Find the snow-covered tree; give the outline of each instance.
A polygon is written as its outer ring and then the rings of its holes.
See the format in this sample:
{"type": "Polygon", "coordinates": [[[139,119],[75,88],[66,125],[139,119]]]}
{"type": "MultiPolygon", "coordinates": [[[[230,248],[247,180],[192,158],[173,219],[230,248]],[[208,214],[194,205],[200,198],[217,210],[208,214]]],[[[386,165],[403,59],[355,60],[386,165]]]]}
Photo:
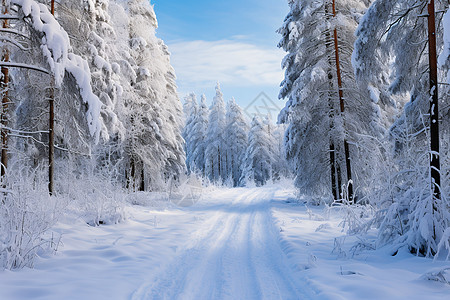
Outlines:
{"type": "Polygon", "coordinates": [[[49,71],[50,76],[33,73],[17,71],[16,89],[12,90],[17,107],[16,112],[18,122],[16,126],[19,131],[27,131],[26,135],[19,134],[19,148],[30,154],[35,164],[46,157],[46,149],[42,145],[48,141],[48,101],[45,101],[50,92],[56,89],[54,106],[56,119],[54,133],[56,137],[57,149],[62,150],[56,153],[61,156],[65,156],[68,152],[81,153],[89,156],[93,142],[98,142],[103,125],[100,118],[101,103],[96,95],[92,92],[91,75],[87,62],[72,49],[68,33],[51,14],[47,7],[35,1],[23,1],[15,0],[10,2],[15,8],[19,16],[17,32],[29,37],[28,41],[29,51],[15,51],[14,58],[23,63],[31,63],[49,71]]]}
{"type": "Polygon", "coordinates": [[[224,142],[224,132],[226,124],[226,114],[224,101],[222,92],[221,92],[219,83],[216,84],[216,93],[210,111],[208,124],[209,124],[206,136],[205,161],[205,176],[214,182],[221,182],[227,179],[223,177],[226,165],[224,167],[226,148],[224,142]]]}
{"type": "Polygon", "coordinates": [[[250,130],[248,136],[248,146],[246,150],[243,162],[243,169],[241,177],[241,182],[246,185],[250,185],[255,184],[259,186],[265,185],[272,177],[272,173],[273,153],[270,148],[273,143],[272,139],[270,138],[268,130],[263,121],[257,116],[255,116],[252,121],[250,130]]]}
{"type": "MultiPolygon", "coordinates": [[[[337,197],[335,187],[341,184],[347,184],[344,174],[347,174],[344,141],[355,141],[357,133],[365,133],[370,130],[368,121],[373,109],[368,103],[364,105],[354,78],[351,62],[351,55],[354,39],[354,33],[362,13],[366,8],[364,1],[336,1],[337,17],[333,16],[331,1],[289,1],[291,10],[278,32],[283,36],[278,46],[288,52],[282,63],[285,73],[285,78],[282,83],[279,97],[288,99],[285,109],[280,114],[279,121],[289,124],[286,133],[286,155],[296,177],[295,182],[297,187],[307,194],[328,198],[333,194],[337,197]],[[337,58],[333,40],[335,29],[338,42],[340,74],[343,82],[338,81],[337,58]],[[339,103],[343,101],[343,106],[339,103]]],[[[350,154],[354,174],[352,178],[358,186],[364,176],[358,176],[363,169],[358,167],[358,160],[367,158],[367,155],[360,155],[355,143],[351,143],[350,154]]]]}
{"type": "Polygon", "coordinates": [[[198,173],[204,177],[205,175],[205,160],[206,138],[208,128],[208,124],[209,110],[206,103],[206,99],[205,95],[202,95],[200,104],[198,108],[193,122],[192,129],[190,137],[190,142],[192,143],[191,154],[191,170],[198,173]]]}
{"type": "Polygon", "coordinates": [[[192,140],[192,137],[194,134],[195,119],[196,119],[199,107],[196,99],[196,95],[194,93],[190,93],[189,95],[185,97],[185,101],[183,107],[185,118],[185,122],[183,130],[182,135],[185,141],[186,165],[188,172],[192,172],[194,168],[193,157],[195,149],[195,145],[192,140]]]}
{"type": "Polygon", "coordinates": [[[232,98],[227,105],[225,134],[226,152],[226,178],[231,180],[233,186],[239,186],[242,173],[242,163],[247,146],[248,125],[241,108],[236,102],[234,98],[232,98]]]}
{"type": "MultiPolygon", "coordinates": [[[[434,255],[437,251],[437,246],[450,224],[447,201],[444,193],[440,200],[433,197],[429,159],[428,129],[430,123],[427,115],[430,109],[430,79],[428,75],[429,61],[427,48],[428,44],[428,19],[425,15],[430,1],[397,1],[378,0],[373,3],[364,17],[357,31],[358,38],[355,44],[354,63],[358,80],[374,85],[379,90],[388,87],[388,92],[394,95],[409,95],[409,101],[405,106],[401,116],[396,120],[390,131],[390,135],[394,150],[396,168],[390,177],[395,178],[386,189],[391,192],[380,205],[386,212],[380,231],[379,242],[383,244],[394,240],[409,247],[411,251],[427,255],[434,255]],[[385,71],[383,65],[391,64],[393,80],[383,85],[379,85],[379,79],[385,71]],[[391,62],[390,57],[396,58],[391,62]]],[[[438,48],[442,47],[442,29],[440,20],[443,14],[437,14],[437,28],[436,35],[438,48]]],[[[435,1],[436,11],[445,11],[448,7],[448,1],[435,1]]],[[[444,137],[448,137],[449,124],[444,118],[442,125],[444,137]]],[[[448,183],[444,180],[441,184],[440,190],[445,193],[448,183]]],[[[449,150],[445,149],[440,154],[441,159],[445,160],[449,150]]],[[[443,57],[442,59],[443,71],[448,68],[443,57]]],[[[442,87],[441,93],[449,93],[442,87]]]]}
{"type": "Polygon", "coordinates": [[[166,45],[154,35],[157,23],[153,8],[147,0],[131,0],[126,3],[129,15],[128,31],[121,33],[128,36],[131,49],[126,61],[122,61],[122,69],[128,76],[128,82],[124,89],[124,122],[129,130],[126,135],[124,152],[125,156],[125,162],[128,166],[128,173],[129,181],[134,183],[135,187],[144,185],[151,189],[162,187],[165,180],[176,177],[184,171],[185,165],[185,155],[183,149],[183,140],[181,135],[182,123],[182,108],[176,92],[175,77],[174,71],[170,64],[170,57],[166,45]]]}
{"type": "Polygon", "coordinates": [[[128,15],[124,12],[115,13],[118,1],[102,0],[91,1],[83,0],[62,0],[57,3],[56,10],[58,21],[69,33],[73,41],[73,46],[77,53],[88,61],[91,74],[91,83],[94,92],[99,98],[102,103],[101,112],[101,117],[103,121],[100,143],[94,147],[92,153],[94,161],[87,166],[91,169],[106,174],[116,182],[124,182],[124,177],[122,163],[122,145],[126,132],[123,115],[123,91],[129,79],[122,71],[120,62],[129,55],[128,35],[120,35],[121,26],[117,26],[118,18],[124,23],[128,24],[128,15]],[[111,20],[110,14],[114,14],[118,17],[111,20]]]}
{"type": "Polygon", "coordinates": [[[139,189],[152,189],[164,187],[166,180],[184,172],[184,161],[183,140],[181,136],[182,110],[176,91],[174,71],[170,64],[169,55],[166,45],[154,35],[157,23],[153,8],[148,1],[84,0],[61,0],[57,6],[57,17],[60,23],[74,40],[73,47],[77,53],[88,61],[91,74],[91,83],[94,92],[102,102],[101,113],[103,124],[100,144],[96,147],[94,152],[99,168],[111,173],[120,181],[139,189]]]}
{"type": "Polygon", "coordinates": [[[287,128],[287,124],[276,124],[272,130],[272,136],[274,144],[273,145],[273,153],[272,178],[275,181],[279,180],[282,178],[290,178],[291,175],[289,166],[285,157],[286,155],[284,140],[284,136],[287,128]]]}

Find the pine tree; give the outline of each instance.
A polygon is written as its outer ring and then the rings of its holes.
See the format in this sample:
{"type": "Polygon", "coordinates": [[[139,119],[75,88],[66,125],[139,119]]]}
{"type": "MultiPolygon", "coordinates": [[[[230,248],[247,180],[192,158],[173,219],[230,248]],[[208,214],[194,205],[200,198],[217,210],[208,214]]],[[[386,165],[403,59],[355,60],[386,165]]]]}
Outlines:
{"type": "Polygon", "coordinates": [[[271,179],[272,173],[273,154],[270,149],[271,141],[267,128],[259,117],[255,116],[252,121],[250,130],[248,136],[248,146],[246,150],[243,165],[244,167],[241,178],[241,182],[246,185],[256,184],[258,186],[264,185],[271,179]]]}
{"type": "Polygon", "coordinates": [[[285,124],[278,124],[273,127],[272,132],[272,136],[274,144],[273,145],[273,156],[274,158],[272,168],[272,178],[275,182],[283,178],[290,178],[290,169],[287,162],[285,158],[286,152],[285,150],[284,137],[287,127],[285,124]]]}
{"type": "Polygon", "coordinates": [[[185,154],[183,150],[183,140],[181,135],[182,121],[182,108],[176,92],[175,77],[174,71],[170,64],[170,57],[166,45],[154,35],[157,24],[156,18],[153,8],[147,0],[129,0],[128,7],[130,16],[129,21],[129,42],[131,46],[129,62],[131,78],[128,87],[125,91],[125,108],[126,126],[131,129],[127,134],[127,139],[124,153],[127,155],[130,182],[142,189],[144,185],[153,188],[163,187],[165,181],[172,178],[178,178],[185,168],[185,154]]]}
{"type": "Polygon", "coordinates": [[[224,164],[225,158],[224,152],[225,153],[224,137],[223,135],[225,127],[225,113],[225,106],[222,92],[221,92],[219,83],[216,84],[216,93],[210,110],[207,134],[206,137],[205,162],[205,175],[213,182],[219,183],[226,179],[223,177],[225,168],[224,164]]]}
{"type": "Polygon", "coordinates": [[[202,95],[200,104],[197,111],[195,118],[193,122],[190,140],[192,144],[191,156],[192,156],[191,162],[192,162],[191,170],[195,172],[199,172],[205,178],[205,160],[206,138],[208,127],[208,122],[209,110],[206,103],[206,99],[205,95],[202,95]]]}
{"type": "Polygon", "coordinates": [[[35,64],[40,67],[36,69],[48,70],[48,77],[32,73],[28,74],[20,71],[16,73],[20,85],[15,91],[18,137],[22,138],[17,144],[19,149],[32,154],[31,164],[35,166],[44,159],[46,150],[43,146],[44,140],[49,146],[49,192],[53,192],[52,184],[53,154],[54,144],[58,145],[56,154],[63,158],[67,157],[70,152],[90,155],[92,144],[98,142],[103,124],[100,119],[101,103],[98,98],[92,91],[92,85],[90,84],[91,74],[86,61],[73,51],[67,31],[63,29],[45,5],[40,4],[36,1],[24,1],[14,0],[9,3],[15,6],[14,11],[18,11],[19,19],[16,28],[26,36],[28,34],[29,51],[16,51],[13,57],[26,65],[35,64]],[[56,119],[50,117],[54,126],[49,130],[49,118],[41,118],[46,115],[52,115],[52,106],[56,119]],[[42,101],[47,96],[53,99],[47,103],[42,101]],[[28,131],[27,136],[21,135],[21,131],[28,131]],[[57,137],[54,143],[52,136],[57,137]],[[49,87],[47,91],[41,87],[49,87]]]}
{"type": "MultiPolygon", "coordinates": [[[[285,78],[281,85],[280,98],[288,98],[285,109],[280,113],[279,121],[289,124],[286,134],[286,153],[288,161],[294,168],[296,186],[307,194],[327,198],[331,196],[338,197],[335,187],[340,185],[339,178],[345,179],[344,174],[351,174],[345,153],[349,152],[354,164],[365,157],[359,154],[359,149],[353,147],[347,151],[345,146],[347,139],[356,140],[356,133],[365,133],[370,130],[366,121],[372,109],[369,105],[361,105],[362,100],[354,78],[350,55],[354,40],[353,32],[358,24],[360,13],[365,10],[364,3],[359,1],[336,1],[337,17],[332,16],[332,1],[292,1],[290,4],[291,10],[279,32],[283,37],[278,46],[284,49],[287,53],[282,65],[285,70],[285,78]],[[338,39],[339,61],[333,41],[335,30],[338,39]],[[342,109],[341,102],[345,98],[345,113],[342,109]],[[337,74],[342,75],[342,80],[338,80],[337,74]],[[339,64],[340,72],[336,69],[339,64]]],[[[348,176],[349,182],[344,181],[347,187],[355,178],[360,180],[362,176],[348,176]]],[[[357,175],[362,170],[353,168],[357,175]]],[[[364,184],[359,180],[358,185],[364,184]]]]}
{"type": "Polygon", "coordinates": [[[247,146],[248,125],[241,109],[233,97],[228,103],[227,108],[226,118],[225,139],[227,151],[226,166],[226,178],[231,180],[233,186],[239,186],[242,173],[242,163],[247,146]]]}
{"type": "Polygon", "coordinates": [[[195,149],[195,145],[192,140],[194,133],[195,120],[199,109],[195,94],[192,93],[185,97],[185,102],[183,106],[184,113],[185,117],[185,123],[182,135],[185,141],[186,165],[188,172],[194,171],[195,165],[193,161],[193,157],[195,149]]]}

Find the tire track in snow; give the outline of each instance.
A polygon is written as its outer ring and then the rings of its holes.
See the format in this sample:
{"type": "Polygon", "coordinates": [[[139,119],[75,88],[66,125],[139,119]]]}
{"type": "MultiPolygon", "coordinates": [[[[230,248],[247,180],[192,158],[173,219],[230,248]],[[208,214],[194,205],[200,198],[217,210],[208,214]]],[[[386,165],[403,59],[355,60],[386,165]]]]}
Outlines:
{"type": "MultiPolygon", "coordinates": [[[[223,211],[234,206],[235,202],[239,204],[241,199],[246,197],[246,193],[234,199],[231,204],[213,206],[216,210],[209,220],[205,221],[200,225],[200,229],[193,234],[193,239],[185,246],[180,255],[176,257],[174,262],[167,267],[163,272],[154,278],[153,283],[144,285],[134,292],[130,299],[136,300],[141,299],[218,299],[216,284],[206,285],[202,282],[197,286],[194,286],[193,281],[197,282],[200,277],[205,279],[206,273],[199,276],[193,273],[201,274],[200,270],[205,270],[208,263],[216,272],[212,278],[217,278],[221,274],[217,274],[220,269],[216,264],[221,264],[220,257],[216,255],[217,259],[212,261],[212,254],[219,246],[224,244],[224,240],[228,235],[229,229],[236,217],[232,218],[223,211]],[[186,293],[193,290],[194,288],[206,298],[195,297],[186,293]],[[210,296],[206,297],[205,294],[210,294],[210,296]]],[[[208,276],[211,276],[209,270],[207,270],[208,276]]],[[[234,228],[238,225],[235,223],[234,228]]]]}
{"type": "Polygon", "coordinates": [[[286,300],[291,299],[293,300],[305,298],[304,294],[300,292],[297,285],[293,282],[293,272],[290,267],[286,257],[278,242],[277,233],[272,221],[271,217],[268,210],[257,214],[255,222],[255,232],[252,238],[252,258],[256,269],[256,273],[261,289],[261,299],[281,299],[286,300]]]}
{"type": "Polygon", "coordinates": [[[205,213],[206,220],[193,235],[193,239],[188,243],[174,260],[147,284],[142,285],[130,298],[134,300],[161,299],[196,299],[200,300],[227,299],[299,299],[303,298],[293,282],[292,271],[289,267],[286,257],[279,244],[277,233],[270,214],[269,202],[273,196],[273,190],[264,188],[246,190],[242,194],[242,189],[236,190],[228,199],[228,204],[218,203],[194,209],[192,213],[204,209],[212,213],[205,213]]]}
{"type": "MultiPolygon", "coordinates": [[[[239,299],[259,299],[259,289],[258,284],[255,279],[255,269],[252,263],[250,256],[249,238],[251,235],[254,216],[254,211],[249,210],[247,204],[241,213],[239,230],[235,231],[231,239],[224,257],[224,272],[228,274],[226,284],[227,288],[224,292],[221,299],[236,299],[238,294],[239,299]]],[[[245,198],[252,201],[253,194],[252,197],[247,197],[245,198]]]]}

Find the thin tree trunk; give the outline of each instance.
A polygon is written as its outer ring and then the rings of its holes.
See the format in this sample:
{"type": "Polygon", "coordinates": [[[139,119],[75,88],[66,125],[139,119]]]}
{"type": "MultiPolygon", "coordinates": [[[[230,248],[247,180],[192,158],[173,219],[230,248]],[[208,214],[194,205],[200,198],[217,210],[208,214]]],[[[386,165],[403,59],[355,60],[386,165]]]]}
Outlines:
{"type": "MultiPolygon", "coordinates": [[[[5,176],[8,163],[8,156],[7,152],[8,146],[8,130],[7,132],[8,118],[9,90],[9,69],[6,67],[1,67],[2,78],[1,87],[2,91],[3,89],[2,100],[1,125],[2,125],[1,134],[2,143],[1,156],[1,176],[4,177],[5,176]]],[[[2,61],[7,62],[9,61],[9,57],[10,55],[9,50],[6,45],[3,50],[2,61]]],[[[9,13],[8,5],[5,0],[2,0],[2,13],[5,14],[9,13]]],[[[7,19],[4,19],[2,23],[2,28],[9,28],[9,23],[7,19]]]]}
{"type": "Polygon", "coordinates": [[[229,170],[228,153],[228,149],[225,154],[225,168],[224,166],[225,170],[223,175],[223,179],[225,182],[228,178],[229,174],[229,170]]]}
{"type": "Polygon", "coordinates": [[[54,190],[54,77],[52,76],[51,82],[49,102],[49,139],[48,143],[49,149],[48,156],[49,154],[49,182],[48,186],[49,194],[53,196],[54,190]]]}
{"type": "Polygon", "coordinates": [[[342,176],[341,169],[339,164],[336,164],[337,177],[337,181],[338,193],[339,199],[341,199],[343,198],[342,187],[342,176]]]}
{"type": "MultiPolygon", "coordinates": [[[[433,194],[433,214],[437,211],[436,201],[441,199],[440,184],[440,157],[439,148],[440,144],[439,137],[439,122],[438,99],[438,88],[437,65],[436,36],[435,13],[435,5],[434,0],[429,0],[428,5],[428,19],[429,51],[430,79],[429,77],[430,85],[430,93],[431,97],[430,102],[430,143],[431,153],[430,158],[431,180],[431,186],[433,194]]],[[[433,239],[436,240],[436,234],[434,224],[433,227],[433,239]]]]}
{"type": "Polygon", "coordinates": [[[330,154],[330,163],[331,181],[332,191],[333,197],[336,202],[339,200],[339,196],[337,190],[336,182],[336,178],[335,157],[335,150],[334,143],[330,140],[329,150],[330,154]]]}
{"type": "Polygon", "coordinates": [[[218,175],[217,179],[220,179],[222,177],[221,174],[222,173],[221,170],[221,155],[220,148],[218,145],[218,175]]]}
{"type": "MultiPolygon", "coordinates": [[[[332,39],[329,31],[327,29],[326,34],[326,38],[325,45],[327,50],[329,66],[328,72],[329,88],[329,98],[328,102],[329,108],[329,118],[330,138],[329,145],[330,165],[331,181],[331,185],[333,197],[336,202],[340,200],[340,195],[336,182],[336,171],[337,173],[336,164],[336,151],[335,146],[332,135],[333,133],[334,125],[335,111],[333,105],[332,91],[333,89],[333,77],[331,67],[332,63],[331,50],[332,39]]],[[[329,13],[328,1],[325,4],[325,16],[328,21],[330,17],[329,13]]],[[[337,175],[340,177],[340,174],[337,175]]]]}
{"type": "MultiPolygon", "coordinates": [[[[335,50],[336,68],[338,85],[338,89],[340,104],[340,109],[344,123],[344,129],[345,127],[345,114],[344,116],[345,108],[343,95],[342,82],[339,54],[338,39],[337,30],[335,27],[334,32],[334,42],[335,50]]],[[[347,177],[348,182],[347,183],[347,193],[349,202],[353,203],[354,199],[353,188],[351,165],[349,146],[347,139],[344,132],[344,152],[346,165],[347,177]]],[[[333,16],[336,17],[336,9],[335,0],[332,0],[332,4],[333,16]]]]}
{"type": "Polygon", "coordinates": [[[131,157],[130,162],[130,175],[129,180],[132,191],[135,191],[136,174],[135,169],[135,162],[133,157],[131,157]]]}
{"type": "MultiPolygon", "coordinates": [[[[49,181],[48,186],[49,194],[53,196],[54,190],[54,118],[55,120],[54,113],[54,108],[55,92],[54,88],[55,84],[54,77],[52,74],[51,82],[49,102],[49,139],[48,143],[49,149],[48,156],[49,154],[49,181]]],[[[51,0],[51,12],[54,16],[54,0],[51,0]]]]}
{"type": "Polygon", "coordinates": [[[144,164],[142,163],[141,175],[140,182],[139,191],[145,191],[145,182],[144,173],[145,175],[144,170],[144,164]]]}

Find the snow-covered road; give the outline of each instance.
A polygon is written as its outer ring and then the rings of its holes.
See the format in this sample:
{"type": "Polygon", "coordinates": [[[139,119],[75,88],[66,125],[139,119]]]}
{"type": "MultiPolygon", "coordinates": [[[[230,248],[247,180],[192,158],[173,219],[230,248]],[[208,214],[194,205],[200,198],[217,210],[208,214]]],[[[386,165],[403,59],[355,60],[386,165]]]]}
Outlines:
{"type": "Polygon", "coordinates": [[[304,299],[305,297],[299,289],[301,283],[295,282],[290,265],[279,244],[279,229],[275,227],[271,216],[269,203],[275,192],[274,188],[262,188],[260,189],[238,189],[230,191],[226,195],[193,208],[192,212],[202,216],[204,223],[192,234],[188,243],[178,253],[175,259],[134,293],[132,299],[136,300],[141,299],[304,299]]]}
{"type": "MultiPolygon", "coordinates": [[[[149,200],[147,206],[125,204],[129,219],[119,224],[94,227],[88,225],[79,215],[68,212],[54,228],[55,232],[63,235],[57,254],[41,256],[36,260],[34,268],[11,271],[0,271],[0,300],[128,300],[195,300],[250,299],[351,300],[358,299],[377,300],[381,299],[398,300],[436,300],[447,299],[450,292],[450,284],[436,281],[436,276],[429,276],[443,270],[445,276],[450,276],[450,262],[437,261],[413,256],[405,250],[392,258],[385,249],[353,251],[353,245],[361,241],[358,237],[346,236],[341,226],[345,211],[338,208],[307,207],[294,199],[294,190],[289,183],[259,188],[206,188],[202,199],[193,206],[181,207],[149,200]]],[[[372,243],[369,235],[364,245],[372,243]]],[[[152,198],[148,193],[141,197],[152,198]]]]}

